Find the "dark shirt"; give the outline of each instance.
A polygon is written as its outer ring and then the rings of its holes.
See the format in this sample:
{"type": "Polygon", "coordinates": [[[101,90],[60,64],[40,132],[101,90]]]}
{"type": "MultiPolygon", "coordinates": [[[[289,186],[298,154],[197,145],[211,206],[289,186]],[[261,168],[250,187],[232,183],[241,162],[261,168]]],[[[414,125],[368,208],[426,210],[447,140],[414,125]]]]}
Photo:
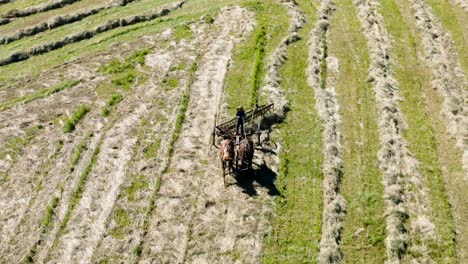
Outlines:
{"type": "Polygon", "coordinates": [[[238,110],[236,116],[238,119],[238,120],[241,119],[243,121],[246,116],[245,111],[243,110],[238,110]]]}

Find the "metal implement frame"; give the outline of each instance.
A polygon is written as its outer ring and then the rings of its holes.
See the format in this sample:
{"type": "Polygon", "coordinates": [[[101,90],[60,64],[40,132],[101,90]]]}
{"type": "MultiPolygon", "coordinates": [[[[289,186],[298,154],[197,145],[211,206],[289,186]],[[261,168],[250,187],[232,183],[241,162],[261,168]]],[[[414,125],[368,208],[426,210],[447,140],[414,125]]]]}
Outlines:
{"type": "MultiPolygon", "coordinates": [[[[218,136],[228,135],[232,138],[236,138],[236,129],[237,121],[236,117],[218,125],[215,124],[213,135],[213,144],[214,146],[215,137],[218,136]]],[[[257,117],[262,117],[272,109],[274,105],[272,102],[272,104],[259,106],[247,112],[246,111],[246,116],[244,120],[245,123],[253,122],[257,117]]],[[[250,136],[254,134],[258,134],[260,129],[260,119],[258,124],[257,131],[245,135],[250,136]]]]}

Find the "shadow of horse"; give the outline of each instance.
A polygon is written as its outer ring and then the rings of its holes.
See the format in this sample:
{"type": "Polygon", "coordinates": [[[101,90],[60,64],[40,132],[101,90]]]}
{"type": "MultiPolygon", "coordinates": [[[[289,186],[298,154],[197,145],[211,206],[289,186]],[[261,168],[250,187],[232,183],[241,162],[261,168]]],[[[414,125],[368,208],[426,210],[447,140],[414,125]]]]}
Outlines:
{"type": "Polygon", "coordinates": [[[254,185],[256,182],[258,185],[267,189],[270,196],[276,196],[281,195],[275,184],[277,176],[277,174],[273,171],[265,164],[260,164],[262,165],[254,164],[257,165],[254,169],[243,171],[235,178],[236,180],[235,184],[241,188],[243,192],[251,196],[255,196],[258,195],[254,185]]]}

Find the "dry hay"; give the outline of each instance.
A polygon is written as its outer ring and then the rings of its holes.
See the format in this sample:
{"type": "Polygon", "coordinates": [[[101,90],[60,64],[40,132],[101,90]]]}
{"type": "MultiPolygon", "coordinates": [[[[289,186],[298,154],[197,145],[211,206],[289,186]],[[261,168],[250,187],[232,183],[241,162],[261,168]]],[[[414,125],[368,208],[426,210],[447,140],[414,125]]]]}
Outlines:
{"type": "Polygon", "coordinates": [[[378,5],[375,1],[358,0],[354,2],[358,10],[359,17],[370,51],[371,65],[369,71],[369,81],[373,82],[376,96],[377,106],[379,110],[379,131],[381,148],[379,152],[379,157],[380,168],[382,172],[386,205],[387,236],[386,240],[387,250],[387,263],[399,263],[401,257],[405,254],[408,243],[410,239],[407,233],[406,220],[409,216],[412,245],[411,251],[418,253],[415,259],[425,263],[432,262],[427,243],[435,239],[435,227],[428,217],[432,214],[424,179],[418,172],[418,163],[408,149],[407,144],[401,135],[406,127],[404,117],[399,107],[400,96],[397,81],[392,77],[391,64],[391,45],[384,25],[383,18],[378,12],[378,5]]]}
{"type": "Polygon", "coordinates": [[[442,112],[441,113],[445,120],[448,131],[453,138],[456,139],[457,146],[463,150],[463,158],[462,163],[465,174],[465,180],[468,181],[468,93],[466,89],[467,85],[464,73],[459,63],[457,54],[453,47],[451,35],[443,29],[440,21],[436,18],[431,8],[424,1],[418,0],[411,0],[411,8],[416,20],[416,26],[421,33],[427,61],[432,73],[431,78],[433,89],[437,90],[444,99],[442,112]]]}
{"type": "Polygon", "coordinates": [[[343,166],[341,156],[341,137],[339,129],[340,125],[339,105],[337,99],[334,84],[334,74],[337,70],[337,62],[328,64],[332,58],[327,58],[326,50],[327,40],[329,37],[329,19],[336,7],[332,1],[326,0],[321,3],[317,13],[319,19],[310,33],[308,66],[306,71],[309,85],[314,89],[316,101],[316,109],[322,121],[323,127],[323,131],[322,136],[324,145],[323,150],[324,157],[323,164],[324,181],[323,184],[323,209],[322,232],[318,260],[319,263],[340,263],[342,258],[342,253],[340,248],[341,234],[343,227],[343,222],[346,212],[346,202],[339,192],[340,184],[343,172],[343,166]],[[330,66],[330,75],[327,71],[325,64],[330,66]],[[327,80],[322,79],[328,74],[327,80]]]}
{"type": "MultiPolygon", "coordinates": [[[[124,210],[134,220],[124,229],[132,235],[132,241],[123,240],[114,236],[112,232],[104,232],[94,252],[92,259],[93,263],[101,261],[111,254],[125,262],[132,263],[137,260],[137,256],[131,253],[145,236],[144,221],[147,208],[157,182],[168,165],[170,157],[168,156],[169,146],[175,129],[173,125],[176,121],[177,115],[177,105],[180,101],[181,89],[185,89],[184,93],[190,90],[189,76],[181,71],[173,74],[183,74],[180,78],[181,88],[166,92],[160,91],[158,98],[164,100],[169,107],[162,107],[158,105],[151,105],[148,109],[149,113],[157,112],[164,115],[167,121],[162,122],[155,116],[153,121],[150,114],[147,120],[153,124],[146,128],[149,132],[145,133],[143,141],[148,139],[155,135],[160,136],[160,145],[155,158],[142,157],[142,153],[138,153],[138,149],[134,150],[134,156],[127,167],[127,174],[133,177],[137,175],[147,175],[150,187],[135,193],[136,200],[130,201],[126,195],[118,195],[112,212],[105,226],[105,230],[113,230],[120,227],[115,218],[116,212],[124,210]]],[[[202,23],[196,23],[191,26],[193,32],[197,32],[197,37],[192,41],[172,42],[167,49],[154,51],[146,56],[146,63],[154,72],[154,79],[170,75],[170,69],[183,63],[188,65],[195,63],[198,45],[200,41],[206,38],[206,25],[202,23]]],[[[121,189],[126,190],[133,184],[133,180],[129,179],[122,184],[121,189]]],[[[162,40],[166,34],[170,35],[168,30],[155,38],[162,40]]],[[[160,86],[162,81],[153,81],[150,86],[160,86]]]]}
{"type": "Polygon", "coordinates": [[[205,147],[210,143],[210,134],[205,132],[211,130],[221,102],[225,76],[234,46],[253,30],[254,14],[239,7],[223,8],[213,24],[213,31],[203,44],[204,50],[199,60],[198,67],[190,94],[190,98],[185,121],[178,139],[174,146],[174,151],[170,168],[162,177],[161,184],[155,203],[154,213],[149,216],[147,232],[142,245],[141,262],[146,263],[157,258],[160,262],[223,263],[231,262],[225,252],[238,251],[242,263],[258,263],[261,241],[257,241],[256,233],[250,231],[257,226],[261,213],[259,203],[247,200],[243,194],[233,189],[228,193],[224,187],[218,171],[213,172],[213,166],[207,166],[204,161],[215,164],[215,155],[205,147]],[[244,218],[245,214],[249,215],[248,219],[244,218]]]}

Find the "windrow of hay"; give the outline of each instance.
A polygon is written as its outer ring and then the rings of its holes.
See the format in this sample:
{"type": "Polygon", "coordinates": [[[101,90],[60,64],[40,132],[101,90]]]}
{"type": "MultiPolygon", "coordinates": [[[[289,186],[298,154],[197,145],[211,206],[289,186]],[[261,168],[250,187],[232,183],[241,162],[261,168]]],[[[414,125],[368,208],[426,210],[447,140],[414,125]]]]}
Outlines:
{"type": "Polygon", "coordinates": [[[17,62],[26,60],[33,56],[44,54],[71,44],[94,37],[94,36],[119,27],[123,27],[135,24],[152,20],[164,16],[177,9],[182,7],[186,0],[183,0],[159,10],[145,15],[141,15],[133,16],[128,18],[114,19],[91,30],[84,31],[68,36],[61,40],[38,46],[32,48],[27,51],[23,51],[17,52],[4,59],[0,59],[0,66],[8,65],[17,62]]]}
{"type": "Polygon", "coordinates": [[[33,36],[39,33],[72,23],[79,21],[87,17],[97,14],[103,10],[109,9],[115,6],[124,6],[129,3],[137,0],[127,0],[125,1],[118,1],[109,5],[105,6],[101,6],[93,8],[86,10],[81,10],[77,12],[70,14],[66,15],[56,16],[52,18],[48,21],[33,26],[18,30],[17,32],[9,36],[1,37],[0,40],[0,45],[4,45],[21,39],[29,36],[33,36]]]}
{"type": "Polygon", "coordinates": [[[2,15],[2,18],[10,20],[9,21],[9,22],[13,19],[15,19],[32,15],[38,13],[60,8],[67,5],[69,5],[82,0],[60,0],[53,2],[42,5],[31,7],[21,10],[16,10],[16,9],[8,11],[8,12],[2,15]]]}
{"type": "Polygon", "coordinates": [[[330,78],[330,82],[327,82],[327,41],[329,33],[329,19],[335,10],[335,6],[332,0],[323,0],[317,12],[319,19],[314,26],[310,33],[308,63],[306,71],[308,84],[312,87],[315,93],[316,103],[316,109],[322,121],[323,127],[323,171],[324,176],[323,187],[323,212],[322,229],[318,260],[319,263],[340,263],[342,258],[342,253],[340,248],[341,234],[343,227],[343,222],[346,212],[346,202],[339,192],[340,184],[343,172],[343,166],[341,156],[341,145],[340,141],[341,135],[339,129],[340,123],[339,106],[335,90],[333,78],[330,78]]]}
{"type": "Polygon", "coordinates": [[[386,204],[387,236],[386,240],[387,252],[387,263],[399,263],[411,241],[411,250],[416,261],[424,263],[431,263],[430,251],[427,244],[435,239],[435,227],[429,218],[431,214],[431,208],[424,179],[418,171],[418,162],[408,149],[407,144],[403,138],[403,132],[407,125],[399,105],[401,99],[397,81],[392,77],[391,60],[391,45],[384,25],[383,18],[378,11],[378,5],[375,1],[363,0],[355,0],[354,3],[358,10],[359,17],[370,51],[371,65],[369,71],[369,82],[373,82],[379,114],[379,131],[381,148],[379,152],[379,157],[380,168],[382,172],[386,204]],[[410,223],[409,230],[406,222],[409,218],[410,223]],[[408,237],[407,231],[409,231],[410,237],[408,237]]]}
{"type": "Polygon", "coordinates": [[[290,23],[290,27],[288,31],[288,35],[281,41],[279,46],[274,52],[267,67],[267,71],[265,79],[265,84],[261,89],[262,95],[270,99],[275,105],[275,112],[279,118],[283,118],[288,108],[288,103],[284,91],[280,88],[281,82],[281,78],[279,72],[281,67],[287,59],[287,50],[288,46],[299,40],[298,30],[302,28],[305,25],[306,21],[305,15],[300,11],[295,0],[282,0],[283,4],[287,7],[291,18],[290,23]]]}
{"type": "Polygon", "coordinates": [[[0,45],[4,45],[21,39],[28,36],[33,36],[39,33],[49,30],[71,23],[79,21],[89,16],[96,14],[106,8],[104,7],[99,7],[91,9],[77,12],[72,14],[61,16],[57,16],[53,18],[48,21],[33,26],[18,30],[17,32],[9,36],[1,37],[0,40],[0,45]]]}
{"type": "Polygon", "coordinates": [[[34,14],[48,11],[61,8],[67,5],[71,5],[82,0],[59,0],[57,1],[53,1],[42,5],[29,7],[22,10],[13,9],[2,15],[3,18],[19,18],[29,16],[34,14]]]}
{"type": "MultiPolygon", "coordinates": [[[[281,76],[280,72],[281,68],[287,59],[287,51],[288,47],[300,39],[298,32],[306,23],[306,16],[300,9],[295,0],[282,0],[283,5],[287,8],[290,19],[290,25],[286,36],[282,40],[269,59],[267,66],[267,72],[265,78],[265,85],[260,90],[262,96],[269,99],[274,105],[274,113],[281,121],[285,116],[287,110],[288,112],[288,102],[284,90],[281,86],[281,76]]],[[[280,162],[279,155],[271,155],[272,153],[268,154],[264,154],[264,161],[268,160],[272,169],[277,173],[277,169],[280,162]]],[[[272,231],[270,222],[267,218],[263,218],[259,224],[261,230],[265,230],[265,232],[259,232],[258,236],[263,237],[272,231]]],[[[279,153],[282,146],[278,144],[277,148],[274,152],[279,153]]],[[[264,207],[264,215],[272,209],[264,207]]]]}
{"type": "Polygon", "coordinates": [[[448,132],[456,140],[457,144],[463,151],[463,156],[462,165],[465,172],[465,180],[468,180],[468,93],[466,89],[467,85],[464,73],[457,59],[457,53],[454,48],[452,39],[449,33],[444,30],[441,23],[435,16],[431,8],[425,1],[419,0],[410,1],[413,14],[416,20],[416,25],[421,35],[427,61],[432,73],[431,80],[433,89],[437,90],[444,100],[443,104],[443,108],[441,113],[445,120],[448,132]]]}

